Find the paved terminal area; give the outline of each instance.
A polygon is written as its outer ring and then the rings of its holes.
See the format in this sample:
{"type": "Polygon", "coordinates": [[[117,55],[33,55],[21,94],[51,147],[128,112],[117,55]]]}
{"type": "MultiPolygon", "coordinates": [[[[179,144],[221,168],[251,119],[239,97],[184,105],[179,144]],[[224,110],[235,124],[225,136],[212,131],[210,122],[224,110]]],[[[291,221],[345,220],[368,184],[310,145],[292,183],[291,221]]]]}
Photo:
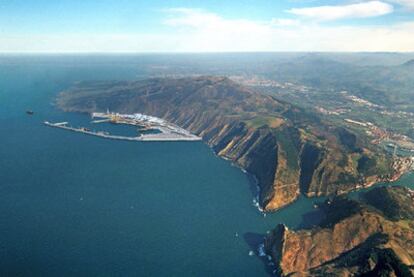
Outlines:
{"type": "Polygon", "coordinates": [[[139,127],[143,127],[147,130],[157,130],[161,133],[151,134],[142,134],[136,137],[112,135],[107,132],[99,131],[92,131],[84,127],[76,128],[68,125],[68,122],[64,122],[52,123],[45,120],[44,124],[51,127],[59,128],[71,131],[104,138],[116,140],[139,141],[200,141],[202,138],[193,134],[186,130],[180,127],[170,123],[162,119],[156,117],[140,114],[127,115],[111,113],[107,112],[108,113],[93,113],[92,118],[100,118],[102,119],[92,121],[93,123],[110,122],[118,124],[124,124],[133,125],[139,127]]]}

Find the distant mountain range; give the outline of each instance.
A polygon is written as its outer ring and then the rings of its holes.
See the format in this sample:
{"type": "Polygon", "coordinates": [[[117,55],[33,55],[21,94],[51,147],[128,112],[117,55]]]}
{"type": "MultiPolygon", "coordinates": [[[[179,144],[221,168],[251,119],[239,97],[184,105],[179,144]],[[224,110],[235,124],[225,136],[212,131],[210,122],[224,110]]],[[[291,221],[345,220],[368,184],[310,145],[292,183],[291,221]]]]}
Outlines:
{"type": "Polygon", "coordinates": [[[370,101],[373,103],[387,107],[394,110],[414,112],[414,103],[413,99],[414,83],[413,70],[412,65],[414,60],[410,60],[400,65],[386,66],[361,66],[353,64],[335,61],[334,59],[325,56],[311,55],[304,55],[279,64],[271,68],[264,74],[270,78],[278,80],[304,84],[318,89],[322,89],[339,91],[344,90],[349,91],[353,94],[370,101]]]}
{"type": "Polygon", "coordinates": [[[410,67],[414,66],[414,59],[412,59],[408,61],[403,64],[403,66],[407,66],[410,67]]]}

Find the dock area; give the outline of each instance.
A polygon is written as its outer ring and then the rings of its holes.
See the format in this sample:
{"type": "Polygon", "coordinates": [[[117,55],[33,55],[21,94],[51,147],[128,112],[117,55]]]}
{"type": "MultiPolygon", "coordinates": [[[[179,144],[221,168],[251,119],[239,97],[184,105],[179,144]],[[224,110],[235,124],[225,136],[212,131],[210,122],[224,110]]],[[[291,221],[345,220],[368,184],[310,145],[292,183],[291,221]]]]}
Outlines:
{"type": "Polygon", "coordinates": [[[150,116],[140,114],[130,115],[125,115],[105,113],[96,113],[92,114],[93,118],[97,117],[102,119],[92,121],[92,123],[98,123],[109,122],[119,124],[124,124],[133,125],[144,129],[145,130],[158,130],[160,133],[148,134],[141,134],[135,137],[113,135],[107,132],[101,131],[93,131],[84,127],[78,127],[78,128],[70,126],[68,122],[62,122],[52,123],[48,121],[43,122],[47,126],[57,128],[103,138],[115,140],[136,141],[148,141],[146,142],[155,141],[161,142],[176,141],[199,141],[203,139],[195,135],[182,128],[167,122],[162,119],[150,116]]]}

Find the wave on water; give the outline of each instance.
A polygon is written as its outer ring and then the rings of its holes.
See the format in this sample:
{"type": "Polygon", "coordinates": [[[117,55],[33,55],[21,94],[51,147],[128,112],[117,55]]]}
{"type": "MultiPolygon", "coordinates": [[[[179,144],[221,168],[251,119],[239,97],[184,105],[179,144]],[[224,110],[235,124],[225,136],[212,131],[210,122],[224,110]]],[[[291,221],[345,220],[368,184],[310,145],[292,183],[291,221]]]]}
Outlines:
{"type": "Polygon", "coordinates": [[[264,243],[260,243],[262,244],[259,244],[258,249],[258,255],[259,257],[263,257],[267,256],[266,251],[265,253],[264,243]]]}
{"type": "Polygon", "coordinates": [[[256,194],[253,199],[253,206],[257,208],[259,212],[261,212],[265,218],[266,214],[263,208],[261,207],[259,202],[260,190],[259,182],[257,178],[254,174],[250,173],[242,167],[234,162],[230,159],[227,157],[218,155],[213,149],[214,148],[210,147],[211,150],[216,157],[223,159],[230,162],[232,166],[239,168],[240,170],[250,178],[252,179],[252,182],[256,189],[256,194]]]}

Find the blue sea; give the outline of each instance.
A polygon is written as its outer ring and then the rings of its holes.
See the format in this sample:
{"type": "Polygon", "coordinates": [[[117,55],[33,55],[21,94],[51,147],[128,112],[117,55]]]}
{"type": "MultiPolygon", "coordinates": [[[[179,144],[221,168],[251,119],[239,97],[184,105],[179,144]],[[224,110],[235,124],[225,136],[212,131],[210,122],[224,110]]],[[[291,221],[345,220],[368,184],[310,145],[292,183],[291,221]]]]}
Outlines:
{"type": "MultiPolygon", "coordinates": [[[[59,92],[82,80],[133,80],[146,77],[154,73],[149,69],[181,58],[163,55],[123,56],[2,55],[0,61],[0,276],[268,276],[272,270],[257,254],[257,247],[266,232],[282,222],[293,228],[310,224],[319,218],[313,207],[314,201],[323,200],[303,198],[279,212],[264,215],[254,206],[255,186],[251,178],[229,162],[215,156],[211,149],[201,142],[132,142],[107,140],[45,126],[42,121],[68,121],[75,126],[87,124],[91,119],[87,114],[63,113],[54,106],[54,100],[59,92]],[[25,110],[34,110],[34,116],[27,115],[25,110]]],[[[106,126],[107,130],[131,135],[137,130],[106,126]]],[[[399,183],[409,186],[414,178],[407,174],[399,183]]],[[[184,61],[191,61],[191,57],[186,56],[184,61]]]]}

